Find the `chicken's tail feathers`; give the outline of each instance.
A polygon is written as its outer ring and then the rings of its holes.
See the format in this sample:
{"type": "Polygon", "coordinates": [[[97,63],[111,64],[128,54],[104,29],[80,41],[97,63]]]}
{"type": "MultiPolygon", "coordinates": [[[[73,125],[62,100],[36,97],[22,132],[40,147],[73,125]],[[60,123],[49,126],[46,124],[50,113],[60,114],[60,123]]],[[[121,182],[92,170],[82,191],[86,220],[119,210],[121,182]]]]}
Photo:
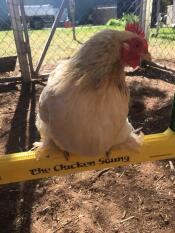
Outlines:
{"type": "Polygon", "coordinates": [[[135,132],[131,132],[131,134],[129,136],[123,143],[113,146],[112,149],[113,150],[119,149],[120,150],[124,149],[125,150],[131,150],[137,152],[138,152],[140,148],[143,144],[144,134],[141,132],[139,135],[134,133],[135,132]]]}
{"type": "Polygon", "coordinates": [[[134,128],[128,120],[129,119],[127,119],[125,124],[121,131],[118,139],[118,143],[111,148],[113,150],[119,149],[119,150],[123,149],[124,150],[132,150],[138,152],[141,146],[143,145],[144,135],[141,131],[140,133],[141,128],[135,130],[134,128]]]}
{"type": "Polygon", "coordinates": [[[34,151],[38,149],[36,148],[42,148],[43,146],[43,142],[40,141],[40,142],[37,141],[33,143],[32,146],[32,148],[28,151],[34,151]]]}
{"type": "Polygon", "coordinates": [[[33,143],[33,146],[31,150],[35,150],[45,148],[43,147],[47,147],[51,140],[50,131],[49,133],[49,128],[45,122],[41,119],[39,114],[37,114],[36,121],[35,123],[38,131],[40,135],[40,141],[37,141],[33,143]]]}
{"type": "Polygon", "coordinates": [[[124,149],[130,149],[136,151],[138,151],[143,144],[144,138],[144,134],[141,132],[139,135],[134,133],[133,131],[125,142],[123,146],[126,148],[124,149]]]}

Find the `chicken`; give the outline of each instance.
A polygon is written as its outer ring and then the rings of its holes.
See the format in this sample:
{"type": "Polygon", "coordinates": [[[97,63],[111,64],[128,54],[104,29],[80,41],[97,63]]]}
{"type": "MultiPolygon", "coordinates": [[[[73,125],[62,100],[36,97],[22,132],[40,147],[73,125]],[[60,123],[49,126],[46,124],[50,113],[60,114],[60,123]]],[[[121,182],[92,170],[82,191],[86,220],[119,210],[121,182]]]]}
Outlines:
{"type": "Polygon", "coordinates": [[[137,150],[142,143],[142,135],[138,135],[134,133],[134,129],[128,119],[129,92],[125,80],[124,66],[130,66],[134,68],[139,66],[141,57],[148,52],[148,45],[142,31],[137,24],[131,25],[126,26],[125,31],[103,30],[92,37],[68,60],[59,65],[51,74],[46,85],[41,94],[39,102],[39,110],[36,123],[39,133],[40,131],[41,140],[36,149],[37,158],[46,156],[48,148],[56,147],[59,150],[76,154],[88,156],[105,155],[112,149],[124,148],[137,150]]]}
{"type": "Polygon", "coordinates": [[[145,61],[149,61],[147,62],[152,61],[152,57],[150,53],[148,52],[144,54],[143,54],[141,58],[141,62],[145,61]]]}

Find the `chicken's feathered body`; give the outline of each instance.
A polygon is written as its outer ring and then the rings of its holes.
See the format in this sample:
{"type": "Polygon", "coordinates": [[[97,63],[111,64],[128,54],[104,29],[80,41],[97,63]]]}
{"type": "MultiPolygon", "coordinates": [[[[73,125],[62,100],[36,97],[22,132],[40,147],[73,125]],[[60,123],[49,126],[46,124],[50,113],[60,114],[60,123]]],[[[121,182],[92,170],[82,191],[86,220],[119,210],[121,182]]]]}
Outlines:
{"type": "Polygon", "coordinates": [[[133,129],[127,118],[128,113],[129,93],[125,82],[124,65],[120,59],[120,55],[123,36],[126,38],[138,37],[129,31],[124,33],[111,30],[106,30],[97,34],[82,46],[78,52],[70,59],[60,64],[54,72],[50,76],[47,85],[44,89],[40,97],[39,106],[39,112],[37,122],[37,127],[41,136],[41,141],[46,147],[51,141],[61,150],[84,155],[93,155],[104,154],[113,147],[118,146],[136,148],[139,144],[139,137],[133,133],[133,129]]]}

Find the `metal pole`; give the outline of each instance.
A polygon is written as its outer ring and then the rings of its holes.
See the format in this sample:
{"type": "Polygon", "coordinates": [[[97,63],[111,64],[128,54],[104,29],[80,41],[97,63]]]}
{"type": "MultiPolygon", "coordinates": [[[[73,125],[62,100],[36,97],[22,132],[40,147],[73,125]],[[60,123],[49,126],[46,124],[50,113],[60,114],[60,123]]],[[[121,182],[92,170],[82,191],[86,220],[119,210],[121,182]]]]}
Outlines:
{"type": "Polygon", "coordinates": [[[28,62],[25,45],[22,28],[20,15],[19,10],[19,0],[7,0],[7,2],[9,9],[10,14],[12,23],[12,27],[15,41],[17,52],[18,58],[22,76],[24,82],[30,82],[31,80],[30,70],[29,69],[28,62]]]}
{"type": "Polygon", "coordinates": [[[144,24],[145,12],[145,0],[141,0],[140,7],[140,24],[143,29],[145,28],[144,24]]]}
{"type": "Polygon", "coordinates": [[[147,29],[146,36],[147,34],[147,39],[149,39],[150,30],[149,30],[151,26],[152,15],[153,5],[153,0],[148,0],[147,11],[147,29]]]}
{"type": "Polygon", "coordinates": [[[76,36],[75,23],[75,1],[73,0],[69,0],[69,9],[71,16],[72,25],[73,39],[76,40],[76,36]]]}
{"type": "Polygon", "coordinates": [[[142,27],[144,30],[146,38],[148,39],[149,35],[149,30],[151,22],[151,18],[152,10],[153,0],[142,0],[141,6],[140,19],[140,23],[142,27]]]}
{"type": "Polygon", "coordinates": [[[160,0],[157,0],[157,5],[156,16],[157,22],[158,20],[158,19],[160,11],[160,0]]]}
{"type": "Polygon", "coordinates": [[[62,2],[59,10],[54,21],[49,37],[45,45],[40,58],[35,71],[36,75],[38,73],[42,64],[48,49],[53,37],[56,30],[57,25],[59,20],[60,20],[61,17],[65,6],[66,6],[67,0],[62,0],[62,2]]]}
{"type": "Polygon", "coordinates": [[[173,16],[172,21],[173,26],[175,23],[175,0],[173,0],[173,14],[172,18],[173,16]]]}
{"type": "Polygon", "coordinates": [[[28,33],[26,20],[24,6],[24,0],[20,0],[20,5],[21,15],[23,27],[25,39],[26,50],[28,57],[28,61],[30,69],[32,79],[34,76],[34,71],[32,58],[31,53],[30,43],[28,33]]]}
{"type": "Polygon", "coordinates": [[[156,21],[157,24],[156,25],[156,37],[158,35],[160,27],[161,22],[160,21],[160,0],[157,1],[157,5],[156,18],[157,23],[156,21]]]}

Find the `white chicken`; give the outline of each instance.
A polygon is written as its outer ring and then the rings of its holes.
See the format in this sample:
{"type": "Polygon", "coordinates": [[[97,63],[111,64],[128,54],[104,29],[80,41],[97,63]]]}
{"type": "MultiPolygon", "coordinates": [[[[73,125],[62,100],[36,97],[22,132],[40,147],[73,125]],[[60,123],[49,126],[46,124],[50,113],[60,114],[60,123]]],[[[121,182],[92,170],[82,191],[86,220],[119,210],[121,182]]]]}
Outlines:
{"type": "Polygon", "coordinates": [[[128,120],[129,91],[126,85],[124,67],[129,66],[135,68],[139,65],[141,57],[148,52],[148,46],[143,32],[137,24],[128,24],[125,31],[105,30],[98,33],[91,38],[77,51],[73,57],[59,65],[54,72],[51,73],[46,86],[42,91],[39,102],[39,110],[36,124],[41,137],[41,140],[36,150],[38,158],[46,156],[46,149],[56,146],[59,150],[81,155],[89,156],[104,155],[112,149],[121,148],[138,149],[142,142],[142,136],[134,133],[134,129],[128,120]]]}

